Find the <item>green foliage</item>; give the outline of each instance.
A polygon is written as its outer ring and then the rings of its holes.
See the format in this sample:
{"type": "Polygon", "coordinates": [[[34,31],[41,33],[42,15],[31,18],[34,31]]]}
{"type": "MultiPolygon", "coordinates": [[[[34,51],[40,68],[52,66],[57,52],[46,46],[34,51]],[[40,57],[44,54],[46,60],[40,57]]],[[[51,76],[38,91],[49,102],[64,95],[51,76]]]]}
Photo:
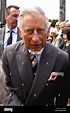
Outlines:
{"type": "Polygon", "coordinates": [[[57,19],[52,19],[54,20],[49,19],[49,22],[51,22],[51,26],[54,27],[55,27],[56,22],[60,21],[57,19]]]}

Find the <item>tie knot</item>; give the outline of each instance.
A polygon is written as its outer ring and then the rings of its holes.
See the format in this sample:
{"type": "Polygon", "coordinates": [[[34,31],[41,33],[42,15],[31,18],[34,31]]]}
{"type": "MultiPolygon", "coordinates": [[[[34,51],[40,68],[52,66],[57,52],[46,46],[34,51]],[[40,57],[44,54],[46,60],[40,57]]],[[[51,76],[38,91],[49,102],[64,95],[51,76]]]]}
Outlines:
{"type": "Polygon", "coordinates": [[[31,62],[33,62],[36,57],[34,54],[32,57],[31,55],[31,62]]]}
{"type": "Polygon", "coordinates": [[[14,31],[10,30],[10,34],[11,33],[14,31]]]}
{"type": "Polygon", "coordinates": [[[9,33],[13,32],[13,30],[9,30],[9,31],[6,32],[9,33]]]}
{"type": "Polygon", "coordinates": [[[11,29],[10,34],[11,36],[13,31],[11,29]]]}
{"type": "Polygon", "coordinates": [[[34,67],[37,63],[37,59],[35,55],[34,55],[32,56],[31,57],[32,67],[34,67]]]}

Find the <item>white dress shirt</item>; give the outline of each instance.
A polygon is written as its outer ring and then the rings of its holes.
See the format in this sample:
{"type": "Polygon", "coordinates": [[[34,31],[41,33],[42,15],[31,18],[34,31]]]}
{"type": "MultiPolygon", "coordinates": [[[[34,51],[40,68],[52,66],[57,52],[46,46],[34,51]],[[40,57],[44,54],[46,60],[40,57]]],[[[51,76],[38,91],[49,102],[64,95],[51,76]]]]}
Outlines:
{"type": "MultiPolygon", "coordinates": [[[[7,46],[7,42],[10,35],[10,31],[9,33],[10,29],[6,26],[5,33],[4,44],[4,48],[7,46]]],[[[11,30],[13,31],[12,35],[12,44],[16,42],[17,40],[17,27],[11,30]]]]}
{"type": "Polygon", "coordinates": [[[28,49],[29,53],[33,55],[36,55],[36,57],[39,65],[40,58],[44,48],[43,47],[40,51],[36,52],[32,52],[32,51],[28,49]]]}

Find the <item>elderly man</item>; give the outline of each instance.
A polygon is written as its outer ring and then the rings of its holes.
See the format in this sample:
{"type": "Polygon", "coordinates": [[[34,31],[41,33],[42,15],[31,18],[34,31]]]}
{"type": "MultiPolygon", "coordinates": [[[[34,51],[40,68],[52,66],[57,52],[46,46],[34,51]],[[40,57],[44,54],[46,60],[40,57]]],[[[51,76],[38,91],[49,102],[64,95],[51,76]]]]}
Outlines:
{"type": "Polygon", "coordinates": [[[67,83],[67,79],[69,79],[69,75],[70,75],[69,71],[70,69],[67,68],[69,68],[68,61],[69,61],[68,54],[59,49],[47,42],[46,43],[46,38],[48,34],[48,20],[41,8],[37,7],[30,9],[26,9],[21,12],[18,19],[18,29],[20,36],[23,40],[11,45],[7,46],[3,53],[2,60],[2,64],[3,70],[5,74],[6,80],[6,84],[8,88],[6,97],[5,98],[5,105],[14,106],[49,106],[60,105],[64,106],[67,105],[67,83]]]}

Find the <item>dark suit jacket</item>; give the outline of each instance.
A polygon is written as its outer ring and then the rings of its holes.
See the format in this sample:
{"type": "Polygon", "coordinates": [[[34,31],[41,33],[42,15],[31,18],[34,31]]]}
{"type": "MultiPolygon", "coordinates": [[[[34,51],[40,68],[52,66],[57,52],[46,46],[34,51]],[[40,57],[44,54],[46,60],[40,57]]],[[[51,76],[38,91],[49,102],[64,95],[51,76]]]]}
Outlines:
{"type": "Polygon", "coordinates": [[[4,102],[3,100],[4,98],[5,93],[6,94],[4,81],[4,76],[2,72],[1,62],[1,58],[0,61],[0,106],[3,106],[4,102]],[[3,89],[3,87],[4,87],[4,88],[3,89]]]}
{"type": "MultiPolygon", "coordinates": [[[[0,29],[0,57],[1,57],[4,47],[4,43],[5,31],[5,27],[1,28],[0,29]]],[[[18,36],[17,34],[17,41],[21,40],[21,39],[18,32],[17,31],[18,36]]]]}
{"type": "Polygon", "coordinates": [[[3,64],[3,68],[5,73],[7,84],[7,85],[10,89],[8,91],[5,100],[6,98],[6,105],[17,106],[22,106],[20,105],[29,106],[48,106],[46,105],[53,106],[55,102],[57,106],[58,105],[66,105],[67,99],[66,100],[67,93],[66,88],[67,90],[67,82],[66,77],[68,80],[68,67],[70,67],[66,65],[68,65],[68,54],[57,48],[49,43],[46,43],[42,54],[41,57],[38,69],[37,70],[37,74],[34,78],[34,81],[33,78],[32,67],[30,59],[30,56],[27,49],[26,48],[24,43],[22,42],[24,41],[20,41],[15,44],[9,46],[4,50],[2,58],[3,64]],[[48,81],[49,75],[50,77],[51,72],[63,72],[64,74],[64,76],[58,76],[56,80],[54,81],[48,81]],[[57,97],[57,102],[55,101],[56,99],[57,97]]]}

